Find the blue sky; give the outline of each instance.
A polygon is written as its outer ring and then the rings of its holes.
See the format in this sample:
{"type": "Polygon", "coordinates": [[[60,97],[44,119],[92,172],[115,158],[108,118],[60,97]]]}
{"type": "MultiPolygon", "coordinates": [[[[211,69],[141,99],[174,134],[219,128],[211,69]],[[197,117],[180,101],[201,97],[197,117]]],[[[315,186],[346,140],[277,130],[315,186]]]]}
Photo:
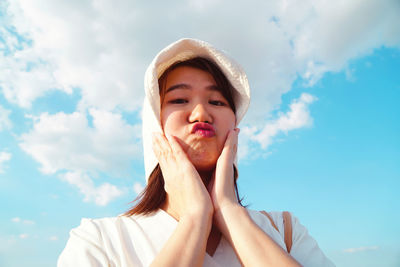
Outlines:
{"type": "Polygon", "coordinates": [[[0,209],[0,266],[53,266],[68,238],[69,229],[77,226],[83,217],[94,218],[117,215],[127,210],[132,200],[145,184],[141,142],[140,110],[143,97],[143,76],[146,67],[159,49],[181,37],[193,37],[206,40],[231,54],[248,72],[253,97],[249,111],[241,126],[239,150],[239,187],[245,203],[252,209],[275,210],[290,210],[307,227],[327,255],[339,266],[400,266],[400,232],[398,228],[400,199],[397,192],[400,187],[400,109],[397,103],[400,96],[400,26],[398,1],[342,1],[326,4],[316,1],[232,3],[228,6],[225,1],[189,1],[185,4],[171,3],[163,7],[125,1],[113,6],[106,2],[37,0],[31,1],[2,1],[0,9],[0,209]]]}

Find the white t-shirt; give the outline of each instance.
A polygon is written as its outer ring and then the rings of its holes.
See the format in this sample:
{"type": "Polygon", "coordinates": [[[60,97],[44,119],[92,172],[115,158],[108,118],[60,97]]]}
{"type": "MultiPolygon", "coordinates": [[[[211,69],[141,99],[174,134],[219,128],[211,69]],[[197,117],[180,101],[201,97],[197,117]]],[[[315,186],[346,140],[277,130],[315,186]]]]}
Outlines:
{"type": "MultiPolygon", "coordinates": [[[[69,239],[66,246],[58,260],[58,267],[95,266],[149,266],[158,253],[177,227],[178,221],[161,209],[149,216],[121,216],[98,219],[82,219],[80,226],[71,230],[69,239]]],[[[322,252],[315,241],[308,233],[307,229],[301,225],[296,217],[292,216],[292,248],[290,254],[302,265],[308,267],[329,267],[334,265],[322,252]]],[[[266,216],[257,211],[248,210],[252,220],[277,243],[285,250],[283,217],[281,212],[269,212],[279,231],[277,231],[266,216]]],[[[203,266],[217,267],[228,266],[241,266],[239,261],[233,249],[227,240],[223,236],[213,256],[206,254],[203,266]]]]}

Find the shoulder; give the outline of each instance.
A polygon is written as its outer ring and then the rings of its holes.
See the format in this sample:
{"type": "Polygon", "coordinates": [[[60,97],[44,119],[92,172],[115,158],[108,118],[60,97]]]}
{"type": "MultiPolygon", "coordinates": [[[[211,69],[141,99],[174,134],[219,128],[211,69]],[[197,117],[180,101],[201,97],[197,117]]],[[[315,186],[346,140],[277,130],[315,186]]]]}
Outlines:
{"type": "Polygon", "coordinates": [[[88,219],[84,218],[78,227],[74,228],[70,231],[70,236],[66,245],[59,257],[58,260],[57,266],[61,267],[66,266],[76,266],[83,265],[92,266],[91,262],[96,262],[98,266],[109,266],[109,260],[106,254],[103,249],[103,240],[102,233],[101,229],[96,222],[98,220],[88,219]]]}
{"type": "Polygon", "coordinates": [[[109,217],[94,219],[85,218],[81,219],[81,223],[78,227],[74,228],[70,231],[70,239],[81,239],[87,241],[91,241],[99,246],[103,246],[108,244],[117,242],[126,231],[132,231],[130,232],[140,231],[143,227],[143,225],[149,222],[149,218],[152,218],[152,216],[147,217],[145,216],[128,216],[121,215],[114,217],[109,217]]]}
{"type": "Polygon", "coordinates": [[[286,250],[286,246],[284,240],[283,227],[282,220],[282,216],[277,212],[268,212],[268,215],[263,214],[261,211],[251,210],[252,209],[247,209],[248,213],[251,218],[258,226],[279,245],[284,249],[286,250]]]}
{"type": "MultiPolygon", "coordinates": [[[[262,225],[266,225],[275,229],[277,228],[277,231],[282,234],[282,238],[284,233],[283,212],[279,211],[273,211],[267,212],[266,211],[267,215],[264,214],[260,211],[259,211],[248,209],[248,212],[252,219],[261,227],[262,225]]],[[[294,217],[292,213],[290,213],[292,222],[292,226],[295,220],[299,220],[295,217],[294,217]]]]}
{"type": "Polygon", "coordinates": [[[115,217],[110,217],[98,219],[82,219],[80,225],[70,231],[70,236],[66,246],[60,256],[58,262],[58,266],[147,266],[151,261],[154,249],[158,249],[168,239],[170,234],[173,230],[175,221],[161,212],[157,212],[152,214],[127,216],[122,215],[115,217]]]}
{"type": "Polygon", "coordinates": [[[85,218],[81,219],[80,225],[78,227],[74,228],[70,231],[70,237],[75,236],[84,238],[90,240],[95,240],[98,242],[103,242],[103,236],[108,232],[113,232],[118,225],[125,223],[125,218],[122,216],[118,216],[116,217],[108,217],[104,218],[94,219],[85,218]]]}
{"type": "MultiPolygon", "coordinates": [[[[284,236],[284,232],[285,228],[284,220],[283,211],[275,211],[265,212],[269,215],[267,216],[260,211],[252,210],[248,210],[249,213],[253,220],[262,222],[262,224],[268,224],[275,228],[273,225],[277,227],[279,232],[284,236]],[[268,218],[270,216],[271,220],[268,218]]],[[[293,241],[301,239],[304,236],[308,234],[307,228],[301,224],[299,219],[291,212],[289,212],[291,221],[293,241]]]]}
{"type": "MultiPolygon", "coordinates": [[[[326,266],[330,267],[335,265],[327,258],[318,245],[316,241],[309,233],[306,227],[302,224],[297,216],[290,212],[291,221],[292,229],[292,245],[290,253],[296,260],[304,266],[326,266]]],[[[284,240],[285,234],[284,217],[282,211],[270,211],[272,212],[267,212],[278,229],[280,235],[283,241],[284,240]]],[[[260,224],[269,225],[269,227],[273,227],[271,222],[267,216],[258,211],[252,210],[248,210],[250,215],[256,222],[261,227],[257,221],[264,221],[260,224]]]]}
{"type": "Polygon", "coordinates": [[[87,264],[87,266],[93,266],[89,263],[96,262],[98,266],[108,266],[110,262],[110,256],[107,250],[107,248],[110,242],[109,238],[116,235],[118,226],[116,225],[123,223],[124,219],[122,215],[117,217],[113,217],[97,219],[91,219],[85,218],[81,219],[80,225],[70,231],[70,236],[67,243],[58,260],[58,266],[81,266],[87,264]]]}

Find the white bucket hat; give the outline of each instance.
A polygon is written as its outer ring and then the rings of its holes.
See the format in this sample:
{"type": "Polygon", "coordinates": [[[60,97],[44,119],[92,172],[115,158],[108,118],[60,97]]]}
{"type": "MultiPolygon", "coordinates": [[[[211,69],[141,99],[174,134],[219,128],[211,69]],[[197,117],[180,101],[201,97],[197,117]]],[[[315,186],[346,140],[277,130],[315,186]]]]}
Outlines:
{"type": "Polygon", "coordinates": [[[250,90],[246,74],[239,65],[222,51],[218,50],[208,43],[200,40],[184,38],[177,41],[171,44],[159,52],[147,69],[144,78],[145,96],[142,114],[142,118],[143,122],[142,126],[143,134],[144,158],[146,181],[158,163],[158,161],[152,149],[152,132],[162,132],[160,117],[160,100],[158,80],[165,70],[178,61],[183,61],[198,57],[203,57],[213,62],[218,66],[234,88],[233,98],[236,109],[236,120],[238,125],[241,120],[247,111],[250,101],[250,90]]]}

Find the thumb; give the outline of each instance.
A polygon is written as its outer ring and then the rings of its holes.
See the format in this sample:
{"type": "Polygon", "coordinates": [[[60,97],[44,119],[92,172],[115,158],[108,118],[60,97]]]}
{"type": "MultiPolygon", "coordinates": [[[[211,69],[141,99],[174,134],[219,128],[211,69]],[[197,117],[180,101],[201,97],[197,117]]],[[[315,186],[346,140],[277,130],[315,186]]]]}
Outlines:
{"type": "Polygon", "coordinates": [[[225,163],[229,163],[229,165],[231,165],[236,157],[238,144],[238,135],[240,131],[240,129],[238,128],[234,128],[236,129],[231,130],[228,135],[223,148],[220,158],[222,158],[225,163]]]}

